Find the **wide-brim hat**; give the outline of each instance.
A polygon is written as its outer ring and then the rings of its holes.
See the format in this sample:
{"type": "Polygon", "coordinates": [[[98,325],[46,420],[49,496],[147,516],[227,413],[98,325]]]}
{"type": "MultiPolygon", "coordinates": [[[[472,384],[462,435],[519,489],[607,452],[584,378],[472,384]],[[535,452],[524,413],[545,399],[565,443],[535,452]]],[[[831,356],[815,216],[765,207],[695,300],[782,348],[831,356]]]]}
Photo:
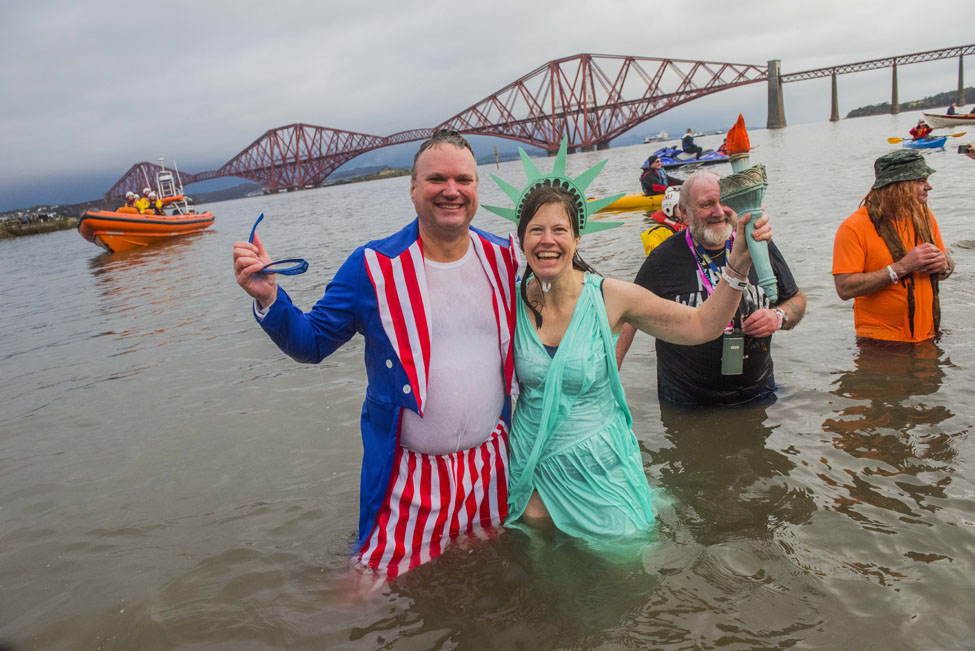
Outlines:
{"type": "Polygon", "coordinates": [[[875,173],[875,181],[871,188],[876,190],[892,183],[904,181],[916,180],[925,178],[936,171],[929,167],[921,153],[911,150],[899,150],[879,157],[874,163],[875,173]]]}

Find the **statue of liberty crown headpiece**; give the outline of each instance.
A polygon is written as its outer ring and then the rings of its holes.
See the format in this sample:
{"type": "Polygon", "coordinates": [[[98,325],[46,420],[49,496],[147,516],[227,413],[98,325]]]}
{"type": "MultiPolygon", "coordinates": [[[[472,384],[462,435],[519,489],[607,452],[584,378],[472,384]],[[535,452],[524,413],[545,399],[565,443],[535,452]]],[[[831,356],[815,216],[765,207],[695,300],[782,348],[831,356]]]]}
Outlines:
{"type": "Polygon", "coordinates": [[[563,136],[552,173],[543,176],[523,149],[519,147],[519,152],[527,179],[526,185],[522,191],[492,173],[491,176],[503,191],[511,198],[515,205],[514,209],[484,205],[484,208],[504,218],[517,223],[525,199],[532,190],[542,186],[560,187],[573,196],[576,204],[580,235],[609,229],[623,224],[622,222],[590,221],[590,216],[625,195],[624,193],[590,201],[586,199],[585,190],[606,164],[607,160],[602,161],[574,179],[566,176],[567,138],[563,136]]]}

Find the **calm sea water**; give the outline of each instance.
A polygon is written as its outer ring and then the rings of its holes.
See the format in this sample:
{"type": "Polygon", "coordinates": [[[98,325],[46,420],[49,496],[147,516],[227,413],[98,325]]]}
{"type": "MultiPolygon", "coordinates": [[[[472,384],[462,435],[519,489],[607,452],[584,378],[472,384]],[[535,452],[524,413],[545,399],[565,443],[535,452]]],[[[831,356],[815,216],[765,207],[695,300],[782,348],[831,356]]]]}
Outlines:
{"type": "MultiPolygon", "coordinates": [[[[854,342],[852,306],[837,299],[830,275],[832,236],[872,183],[872,160],[891,148],[886,137],[904,135],[918,115],[905,114],[753,132],[753,159],[769,168],[767,203],[776,238],[810,303],[798,329],[774,336],[773,352],[780,399],[768,408],[673,414],[657,406],[652,340],[638,334],[622,375],[660,517],[654,543],[637,566],[617,566],[563,540],[529,540],[517,532],[463,546],[360,599],[351,586],[346,555],[355,538],[360,457],[358,422],[365,382],[361,340],[354,340],[318,367],[299,365],[282,355],[253,322],[247,298],[232,279],[231,248],[263,211],[262,236],[274,257],[306,257],[310,273],[283,281],[297,303],[310,308],[348,252],[364,241],[390,233],[413,218],[406,177],[211,205],[218,221],[207,233],[130,254],[106,255],[71,231],[0,242],[4,308],[0,314],[0,639],[17,649],[320,648],[356,649],[555,648],[969,648],[975,628],[975,371],[973,189],[975,162],[954,152],[963,137],[926,156],[933,167],[931,204],[958,269],[942,286],[943,340],[913,349],[860,350],[854,342]]],[[[643,259],[638,235],[647,217],[622,214],[626,226],[583,239],[583,255],[604,274],[631,280],[643,259]]],[[[636,146],[571,155],[568,170],[577,175],[606,156],[610,163],[592,187],[595,195],[638,190],[638,167],[653,147],[636,146]]],[[[495,166],[482,167],[481,203],[509,205],[487,175],[495,166]]],[[[474,223],[496,232],[511,231],[510,224],[482,210],[474,223]]],[[[518,185],[523,177],[519,162],[501,164],[500,175],[518,185]]]]}

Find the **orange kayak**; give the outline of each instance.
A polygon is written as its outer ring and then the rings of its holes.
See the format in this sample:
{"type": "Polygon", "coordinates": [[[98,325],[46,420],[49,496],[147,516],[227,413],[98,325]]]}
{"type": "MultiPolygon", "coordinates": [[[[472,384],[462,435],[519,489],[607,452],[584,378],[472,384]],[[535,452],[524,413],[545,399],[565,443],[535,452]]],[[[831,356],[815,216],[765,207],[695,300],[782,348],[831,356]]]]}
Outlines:
{"type": "Polygon", "coordinates": [[[201,214],[191,213],[179,215],[145,215],[108,211],[98,211],[90,210],[85,212],[79,220],[78,231],[87,240],[111,252],[119,252],[149,245],[173,237],[203,231],[214,223],[213,213],[207,212],[201,214]]]}

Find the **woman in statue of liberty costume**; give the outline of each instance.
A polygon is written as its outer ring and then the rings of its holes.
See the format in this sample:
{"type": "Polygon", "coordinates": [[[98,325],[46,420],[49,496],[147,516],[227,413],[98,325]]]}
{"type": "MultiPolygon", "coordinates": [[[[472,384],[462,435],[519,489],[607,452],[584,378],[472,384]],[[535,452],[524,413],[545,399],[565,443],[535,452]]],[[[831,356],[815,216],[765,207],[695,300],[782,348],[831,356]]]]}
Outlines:
{"type": "MultiPolygon", "coordinates": [[[[620,224],[589,220],[589,216],[618,197],[586,202],[584,191],[606,161],[573,180],[565,175],[566,144],[563,140],[552,174],[542,176],[522,150],[528,183],[522,191],[492,175],[517,208],[484,207],[518,224],[519,243],[527,261],[516,301],[515,366],[521,390],[514,412],[509,444],[508,514],[506,524],[526,524],[541,528],[551,526],[597,546],[642,537],[653,525],[650,491],[615,362],[616,341],[623,322],[675,344],[698,344],[719,337],[736,311],[751,263],[743,232],[748,215],[737,222],[738,234],[726,268],[731,267],[706,302],[696,309],[663,299],[634,284],[598,276],[577,254],[581,235],[620,224]]],[[[765,216],[756,223],[755,239],[771,239],[765,216]]]]}

